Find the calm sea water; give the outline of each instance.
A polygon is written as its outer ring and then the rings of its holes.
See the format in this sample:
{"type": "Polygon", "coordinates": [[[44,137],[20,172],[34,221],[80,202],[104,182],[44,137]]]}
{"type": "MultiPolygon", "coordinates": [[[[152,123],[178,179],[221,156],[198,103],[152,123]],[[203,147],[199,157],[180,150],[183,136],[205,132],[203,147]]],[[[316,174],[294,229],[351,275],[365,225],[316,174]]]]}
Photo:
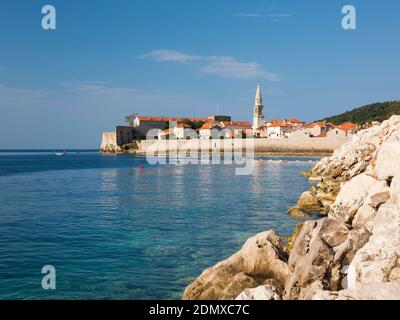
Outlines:
{"type": "Polygon", "coordinates": [[[259,232],[272,229],[282,234],[289,234],[299,220],[286,214],[286,210],[295,203],[299,194],[307,188],[309,182],[297,173],[312,166],[311,159],[299,158],[260,158],[256,161],[254,172],[251,176],[236,176],[233,165],[195,165],[183,166],[167,165],[149,166],[143,158],[128,156],[102,156],[92,152],[71,153],[65,157],[56,157],[52,153],[36,152],[0,152],[0,299],[179,299],[186,285],[204,269],[236,252],[247,238],[259,232]],[[48,264],[55,266],[57,273],[57,290],[44,291],[41,286],[41,267],[48,264]],[[138,169],[142,163],[146,167],[143,173],[138,169]]]}

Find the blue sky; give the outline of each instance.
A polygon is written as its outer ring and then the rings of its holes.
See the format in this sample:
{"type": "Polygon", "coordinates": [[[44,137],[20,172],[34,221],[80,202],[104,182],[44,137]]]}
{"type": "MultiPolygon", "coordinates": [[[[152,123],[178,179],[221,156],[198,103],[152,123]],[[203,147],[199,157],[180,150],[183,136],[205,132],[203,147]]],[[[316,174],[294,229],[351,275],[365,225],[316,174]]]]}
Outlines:
{"type": "Polygon", "coordinates": [[[266,118],[296,117],[309,121],[344,111],[363,104],[400,98],[400,67],[399,58],[400,2],[392,0],[349,1],[287,0],[272,1],[232,0],[154,0],[42,1],[2,0],[0,7],[0,148],[99,148],[102,131],[111,131],[115,124],[122,124],[125,115],[134,112],[144,115],[205,116],[217,113],[217,104],[221,113],[231,115],[236,120],[251,120],[256,83],[260,81],[264,96],[266,118]],[[46,4],[55,5],[57,12],[57,30],[45,32],[41,27],[41,7],[46,4]],[[342,30],[341,25],[341,8],[348,3],[357,8],[357,30],[342,30]]]}

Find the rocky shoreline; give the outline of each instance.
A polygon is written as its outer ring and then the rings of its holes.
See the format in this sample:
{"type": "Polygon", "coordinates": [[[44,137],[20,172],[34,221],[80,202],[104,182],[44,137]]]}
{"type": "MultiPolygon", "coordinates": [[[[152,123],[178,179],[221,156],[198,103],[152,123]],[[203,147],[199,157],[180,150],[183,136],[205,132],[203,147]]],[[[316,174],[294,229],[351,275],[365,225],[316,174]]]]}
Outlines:
{"type": "Polygon", "coordinates": [[[306,174],[316,184],[302,194],[296,206],[290,210],[291,214],[303,216],[308,212],[317,212],[321,217],[316,220],[307,221],[297,226],[292,235],[286,242],[273,231],[267,231],[251,237],[238,252],[229,258],[204,271],[183,293],[183,299],[293,300],[312,299],[336,300],[369,299],[400,299],[400,116],[393,116],[379,126],[361,131],[348,142],[334,152],[332,156],[322,159],[306,174]]]}

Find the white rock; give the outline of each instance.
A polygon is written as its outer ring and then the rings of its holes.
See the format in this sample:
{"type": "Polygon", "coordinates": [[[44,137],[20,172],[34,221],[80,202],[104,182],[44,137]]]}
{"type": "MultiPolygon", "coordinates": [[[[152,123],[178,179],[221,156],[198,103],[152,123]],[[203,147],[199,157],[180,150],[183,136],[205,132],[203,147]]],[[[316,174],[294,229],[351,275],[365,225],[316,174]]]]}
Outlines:
{"type": "Polygon", "coordinates": [[[399,206],[400,206],[400,172],[398,172],[394,177],[391,184],[390,188],[391,202],[399,206]]]}
{"type": "Polygon", "coordinates": [[[392,283],[364,284],[358,284],[355,288],[342,290],[337,292],[325,291],[320,291],[314,294],[312,298],[314,300],[400,300],[400,282],[390,282],[392,283]]]}
{"type": "Polygon", "coordinates": [[[376,177],[380,180],[385,180],[396,175],[396,173],[400,172],[400,141],[392,139],[394,140],[384,142],[377,151],[377,155],[376,160],[374,167],[374,173],[376,177]]]}
{"type": "Polygon", "coordinates": [[[344,184],[341,189],[334,203],[331,207],[329,214],[329,216],[339,220],[346,223],[351,221],[354,217],[358,210],[361,206],[366,198],[370,190],[376,182],[374,178],[364,173],[353,178],[349,181],[344,184]]]}
{"type": "Polygon", "coordinates": [[[400,267],[400,209],[397,205],[391,204],[385,204],[380,207],[377,213],[372,230],[373,233],[366,245],[359,250],[355,256],[349,267],[348,274],[348,284],[349,288],[354,288],[360,283],[381,283],[389,281],[391,273],[395,268],[400,267]]]}
{"type": "Polygon", "coordinates": [[[370,187],[367,195],[363,203],[356,213],[352,222],[352,226],[360,225],[364,225],[371,232],[372,228],[378,207],[387,201],[390,197],[390,189],[386,182],[387,181],[375,181],[370,187]]]}
{"type": "Polygon", "coordinates": [[[276,288],[271,285],[264,285],[251,289],[246,289],[234,300],[281,300],[281,296],[277,293],[276,288]]]}
{"type": "Polygon", "coordinates": [[[364,225],[370,232],[372,229],[373,223],[376,216],[377,211],[371,206],[367,203],[364,203],[358,210],[355,216],[352,224],[355,225],[364,225]]]}
{"type": "Polygon", "coordinates": [[[249,238],[240,250],[227,259],[218,263],[214,266],[205,270],[198,278],[187,287],[183,295],[183,299],[188,300],[228,300],[233,299],[239,295],[244,289],[258,286],[266,280],[272,278],[276,280],[283,286],[291,273],[286,261],[285,253],[283,248],[284,244],[282,240],[277,234],[272,231],[266,231],[249,238]],[[251,275],[255,276],[254,280],[251,275]]]}

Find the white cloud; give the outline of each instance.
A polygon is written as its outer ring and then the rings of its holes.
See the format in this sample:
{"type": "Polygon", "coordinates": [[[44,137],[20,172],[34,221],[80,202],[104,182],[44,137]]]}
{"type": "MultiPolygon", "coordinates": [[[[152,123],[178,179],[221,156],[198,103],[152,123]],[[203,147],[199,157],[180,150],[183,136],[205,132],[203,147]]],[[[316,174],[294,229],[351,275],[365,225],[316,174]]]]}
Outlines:
{"type": "Polygon", "coordinates": [[[124,87],[115,87],[109,86],[108,82],[98,81],[86,81],[76,80],[71,82],[63,82],[58,84],[68,93],[80,93],[95,94],[104,95],[130,93],[135,93],[136,91],[135,89],[124,87]]]}
{"type": "Polygon", "coordinates": [[[141,108],[151,105],[157,106],[163,104],[161,101],[175,103],[182,100],[191,98],[188,95],[179,93],[179,94],[159,89],[146,89],[127,87],[112,86],[109,82],[97,81],[89,81],[75,80],[70,82],[65,82],[59,83],[62,92],[70,96],[85,102],[89,98],[90,104],[94,103],[100,105],[115,105],[124,106],[135,105],[141,108]]]}
{"type": "Polygon", "coordinates": [[[141,58],[149,58],[159,62],[177,62],[186,64],[190,64],[200,72],[204,74],[214,75],[232,78],[250,78],[265,79],[269,81],[279,81],[280,77],[278,74],[265,70],[262,65],[256,62],[243,62],[229,56],[207,56],[191,55],[180,52],[176,50],[162,49],[158,49],[138,57],[141,58]]]}
{"type": "Polygon", "coordinates": [[[265,15],[257,13],[238,13],[234,15],[242,17],[254,18],[265,17],[265,15]]]}
{"type": "Polygon", "coordinates": [[[14,88],[8,87],[0,84],[0,107],[5,103],[12,103],[14,102],[27,104],[33,100],[40,98],[45,97],[49,95],[51,91],[43,89],[34,89],[14,88]]]}
{"type": "Polygon", "coordinates": [[[146,54],[142,55],[138,58],[149,58],[162,62],[178,62],[185,63],[194,61],[202,59],[202,57],[194,55],[190,55],[179,52],[175,50],[163,49],[158,49],[146,54]]]}
{"type": "Polygon", "coordinates": [[[252,78],[265,79],[269,81],[278,81],[279,77],[276,73],[272,73],[265,70],[259,63],[253,62],[241,62],[231,57],[211,57],[206,65],[199,67],[201,71],[206,74],[210,74],[227,77],[236,78],[252,78]]]}
{"type": "Polygon", "coordinates": [[[242,12],[244,13],[239,13],[235,14],[236,16],[248,18],[268,18],[272,21],[274,22],[281,21],[281,19],[286,18],[288,18],[292,16],[292,14],[288,13],[268,13],[268,14],[252,12],[242,12]]]}

